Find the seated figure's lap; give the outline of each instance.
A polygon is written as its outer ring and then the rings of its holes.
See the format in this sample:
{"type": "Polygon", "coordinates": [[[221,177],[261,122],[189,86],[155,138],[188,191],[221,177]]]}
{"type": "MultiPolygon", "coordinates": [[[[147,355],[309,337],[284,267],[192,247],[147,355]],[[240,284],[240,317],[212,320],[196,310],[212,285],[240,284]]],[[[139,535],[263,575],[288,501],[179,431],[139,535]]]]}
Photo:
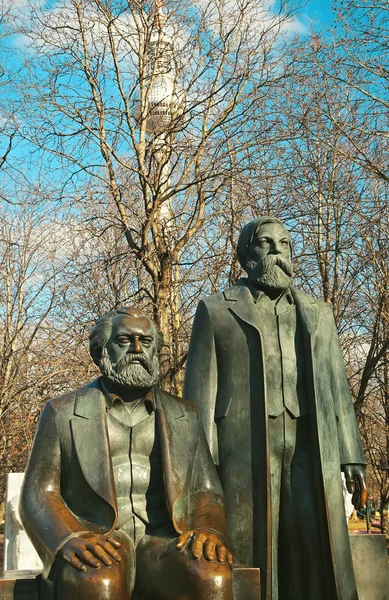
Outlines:
{"type": "Polygon", "coordinates": [[[114,536],[123,546],[118,550],[122,558],[120,563],[114,563],[109,567],[104,565],[97,569],[88,566],[82,573],[60,559],[55,562],[55,589],[54,600],[208,600],[232,600],[232,589],[231,568],[226,564],[208,561],[203,558],[197,560],[192,557],[190,549],[176,550],[177,538],[165,538],[145,535],[139,543],[135,554],[133,544],[127,535],[115,532],[114,536]],[[135,578],[135,589],[132,593],[135,578]]]}
{"type": "Polygon", "coordinates": [[[134,600],[232,600],[232,579],[230,567],[226,564],[222,564],[216,561],[211,562],[202,558],[197,560],[192,557],[190,547],[179,551],[176,548],[177,538],[172,539],[145,535],[139,543],[137,549],[137,570],[134,600]]]}

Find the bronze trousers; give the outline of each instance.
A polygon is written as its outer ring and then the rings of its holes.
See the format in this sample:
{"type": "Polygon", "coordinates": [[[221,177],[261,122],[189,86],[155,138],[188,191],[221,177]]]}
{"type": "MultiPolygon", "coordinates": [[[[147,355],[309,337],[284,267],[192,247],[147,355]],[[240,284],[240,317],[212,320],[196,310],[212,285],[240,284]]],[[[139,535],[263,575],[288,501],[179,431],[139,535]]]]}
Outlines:
{"type": "Polygon", "coordinates": [[[59,557],[55,563],[51,573],[52,587],[50,596],[43,594],[43,599],[49,598],[55,600],[232,600],[232,580],[230,567],[226,564],[208,561],[203,558],[197,560],[192,557],[189,547],[178,551],[176,547],[177,538],[146,535],[141,539],[136,549],[132,541],[124,532],[116,531],[113,535],[121,544],[119,551],[122,559],[120,563],[115,563],[109,567],[104,565],[97,569],[88,566],[84,572],[77,571],[59,557]]]}

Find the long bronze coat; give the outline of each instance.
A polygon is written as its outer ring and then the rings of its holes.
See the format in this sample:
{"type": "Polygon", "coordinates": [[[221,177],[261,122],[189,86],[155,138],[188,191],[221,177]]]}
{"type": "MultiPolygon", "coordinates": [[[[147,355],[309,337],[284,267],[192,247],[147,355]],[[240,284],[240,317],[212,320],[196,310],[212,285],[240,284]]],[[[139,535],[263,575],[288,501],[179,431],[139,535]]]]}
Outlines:
{"type": "MultiPolygon", "coordinates": [[[[266,596],[271,598],[270,584],[271,578],[271,519],[268,436],[265,379],[261,337],[257,324],[256,306],[244,280],[239,280],[235,286],[200,302],[195,318],[186,370],[184,394],[198,405],[214,460],[219,466],[219,473],[225,493],[229,525],[228,534],[234,559],[243,564],[260,567],[268,582],[266,596]],[[259,564],[253,564],[253,540],[255,536],[260,548],[259,564]]],[[[320,493],[322,523],[329,540],[338,599],[355,600],[357,596],[345,515],[340,473],[341,465],[352,463],[365,464],[337,333],[331,309],[325,303],[291,288],[296,305],[297,321],[304,338],[305,359],[309,408],[312,422],[312,444],[315,454],[315,482],[320,493]]]]}
{"type": "MultiPolygon", "coordinates": [[[[43,562],[44,567],[43,576],[47,577],[56,554],[57,549],[70,534],[80,531],[108,533],[116,527],[117,507],[107,428],[105,399],[98,379],[84,387],[48,402],[44,408],[38,428],[26,473],[21,499],[20,510],[23,524],[43,562]]],[[[161,451],[167,503],[175,530],[179,534],[187,530],[198,528],[213,529],[224,537],[226,530],[226,519],[223,494],[208,447],[196,406],[154,387],[157,422],[160,434],[161,451]]]]}

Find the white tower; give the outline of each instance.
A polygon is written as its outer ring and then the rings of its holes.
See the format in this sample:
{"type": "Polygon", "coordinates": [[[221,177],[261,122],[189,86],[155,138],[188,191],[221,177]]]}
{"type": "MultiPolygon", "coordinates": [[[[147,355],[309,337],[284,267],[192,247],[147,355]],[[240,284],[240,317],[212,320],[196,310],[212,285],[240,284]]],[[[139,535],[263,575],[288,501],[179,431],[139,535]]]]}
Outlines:
{"type": "MultiPolygon", "coordinates": [[[[170,187],[170,166],[168,158],[169,148],[171,141],[171,135],[169,131],[173,116],[177,109],[178,101],[175,86],[175,73],[173,57],[174,48],[173,39],[164,32],[165,18],[163,14],[163,0],[156,0],[156,15],[152,32],[151,32],[147,57],[145,84],[147,100],[146,106],[141,106],[141,100],[137,100],[133,115],[139,124],[146,107],[146,129],[147,134],[154,137],[154,145],[155,149],[154,158],[155,168],[160,170],[160,194],[164,195],[170,187]]],[[[166,227],[172,227],[172,213],[169,201],[165,201],[162,205],[159,212],[161,220],[166,227]]]]}
{"type": "Polygon", "coordinates": [[[169,128],[176,103],[175,90],[175,74],[173,66],[173,42],[171,38],[163,34],[162,29],[153,32],[150,39],[147,66],[147,76],[146,85],[152,86],[149,92],[149,106],[147,116],[147,131],[156,135],[163,133],[169,128]]]}

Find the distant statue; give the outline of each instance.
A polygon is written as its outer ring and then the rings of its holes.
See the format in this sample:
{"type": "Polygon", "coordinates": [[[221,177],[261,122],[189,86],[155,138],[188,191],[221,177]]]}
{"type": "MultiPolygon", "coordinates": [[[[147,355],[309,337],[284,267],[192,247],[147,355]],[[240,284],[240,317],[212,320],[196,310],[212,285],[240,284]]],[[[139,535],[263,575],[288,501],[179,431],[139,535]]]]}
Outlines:
{"type": "Polygon", "coordinates": [[[238,244],[238,259],[249,277],[240,279],[232,287],[201,301],[196,312],[186,370],[184,394],[198,405],[225,494],[229,526],[228,535],[235,562],[261,568],[262,600],[356,600],[357,593],[344,508],[341,473],[344,472],[348,491],[354,494],[353,502],[358,508],[366,502],[365,464],[336,328],[330,306],[295,289],[292,284],[292,245],[289,233],[278,219],[264,216],[249,223],[242,230],[238,244]]]}
{"type": "Polygon", "coordinates": [[[231,567],[232,558],[225,539],[226,521],[223,494],[195,406],[157,388],[159,377],[158,355],[163,343],[161,333],[155,323],[132,307],[123,307],[109,313],[98,320],[90,336],[90,352],[103,374],[97,380],[47,403],[42,414],[28,466],[21,498],[21,520],[44,564],[42,598],[60,600],[106,600],[153,599],[232,600],[231,567]]]}

